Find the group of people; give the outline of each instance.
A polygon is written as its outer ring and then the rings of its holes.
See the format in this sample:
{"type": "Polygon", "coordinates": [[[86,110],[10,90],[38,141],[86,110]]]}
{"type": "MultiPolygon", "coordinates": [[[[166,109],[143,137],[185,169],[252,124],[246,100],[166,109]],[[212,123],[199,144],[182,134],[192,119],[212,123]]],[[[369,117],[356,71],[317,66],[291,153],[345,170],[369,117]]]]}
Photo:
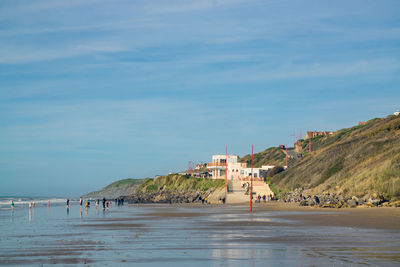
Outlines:
{"type": "Polygon", "coordinates": [[[208,202],[208,198],[206,197],[202,198],[204,197],[200,197],[199,200],[200,202],[201,200],[202,204],[207,204],[208,202]]]}
{"type": "Polygon", "coordinates": [[[269,196],[263,195],[262,198],[260,194],[259,193],[256,199],[256,202],[261,203],[261,197],[263,200],[263,202],[270,201],[274,200],[274,198],[272,194],[267,195],[269,196]]]}
{"type": "MultiPolygon", "coordinates": [[[[110,208],[108,207],[112,205],[112,202],[107,200],[103,196],[103,198],[101,201],[103,209],[104,210],[110,208]]],[[[85,201],[85,205],[82,197],[81,196],[79,202],[81,209],[84,205],[86,207],[84,208],[89,208],[91,203],[90,202],[89,200],[85,201]]],[[[122,199],[115,199],[115,203],[119,206],[124,204],[124,200],[122,199]]],[[[100,199],[96,199],[95,202],[96,206],[96,210],[100,204],[100,199]]],[[[70,200],[68,198],[67,200],[67,207],[69,210],[69,204],[70,200]]]]}

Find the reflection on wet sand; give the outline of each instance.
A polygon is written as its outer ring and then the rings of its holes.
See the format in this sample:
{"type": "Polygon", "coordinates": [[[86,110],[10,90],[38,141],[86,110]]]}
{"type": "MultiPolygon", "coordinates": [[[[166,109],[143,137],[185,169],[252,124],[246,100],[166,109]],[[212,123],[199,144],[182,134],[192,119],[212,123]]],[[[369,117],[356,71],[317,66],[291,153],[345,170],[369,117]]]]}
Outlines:
{"type": "MultiPolygon", "coordinates": [[[[132,207],[111,207],[101,213],[96,209],[77,210],[79,206],[74,206],[65,213],[64,206],[52,206],[50,213],[46,206],[29,209],[27,221],[26,210],[16,210],[13,216],[14,221],[10,226],[9,213],[0,216],[0,236],[2,240],[0,247],[0,265],[69,264],[124,265],[129,266],[136,263],[165,266],[242,266],[279,265],[286,266],[351,265],[355,266],[370,265],[388,266],[400,264],[400,233],[396,231],[358,228],[343,226],[325,226],[315,222],[291,220],[289,215],[298,216],[308,215],[303,212],[260,210],[249,216],[246,207],[208,207],[160,205],[145,205],[132,207]],[[34,211],[37,217],[33,221],[34,211]]],[[[334,213],[310,213],[308,217],[317,216],[330,216],[334,213]]]]}

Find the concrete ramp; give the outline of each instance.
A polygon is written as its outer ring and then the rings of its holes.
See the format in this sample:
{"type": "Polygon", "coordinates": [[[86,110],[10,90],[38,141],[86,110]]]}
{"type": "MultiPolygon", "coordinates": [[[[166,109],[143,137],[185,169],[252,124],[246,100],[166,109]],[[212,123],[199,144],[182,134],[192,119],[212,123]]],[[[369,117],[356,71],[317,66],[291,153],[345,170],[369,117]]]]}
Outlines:
{"type": "MultiPolygon", "coordinates": [[[[247,189],[242,187],[242,185],[243,181],[237,180],[230,180],[228,183],[228,192],[226,200],[226,202],[230,204],[239,203],[245,203],[250,201],[250,197],[247,193],[246,195],[247,189]]],[[[274,193],[273,193],[268,185],[261,181],[254,181],[253,184],[253,191],[254,201],[257,197],[259,193],[262,198],[263,194],[267,196],[271,194],[274,195],[274,193]]]]}

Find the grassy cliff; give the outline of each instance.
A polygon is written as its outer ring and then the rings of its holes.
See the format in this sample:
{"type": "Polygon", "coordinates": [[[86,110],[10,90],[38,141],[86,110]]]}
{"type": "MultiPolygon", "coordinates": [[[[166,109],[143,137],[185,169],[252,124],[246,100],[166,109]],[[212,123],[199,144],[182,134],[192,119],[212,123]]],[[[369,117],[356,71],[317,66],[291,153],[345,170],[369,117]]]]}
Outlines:
{"type": "MultiPolygon", "coordinates": [[[[382,194],[387,198],[400,198],[400,117],[390,116],[382,119],[373,119],[362,125],[340,130],[330,136],[312,138],[312,154],[305,152],[303,158],[294,164],[292,168],[273,177],[271,181],[278,190],[288,191],[297,188],[305,188],[311,192],[318,193],[324,191],[334,191],[345,195],[364,196],[371,194],[382,194]]],[[[308,145],[308,141],[303,141],[304,149],[308,145]]]]}
{"type": "Polygon", "coordinates": [[[218,203],[219,199],[224,197],[225,193],[224,180],[217,180],[202,178],[185,177],[185,175],[171,174],[171,175],[159,177],[155,179],[147,179],[137,188],[133,194],[125,196],[124,197],[128,203],[189,203],[198,202],[207,196],[209,202],[214,203],[218,203]]]}
{"type": "Polygon", "coordinates": [[[174,174],[166,176],[162,176],[155,179],[148,179],[139,186],[135,192],[136,193],[150,193],[163,190],[167,190],[179,192],[200,191],[205,192],[211,189],[223,188],[225,184],[225,180],[218,180],[202,178],[187,177],[184,175],[174,174]]]}
{"type": "MultiPolygon", "coordinates": [[[[282,166],[286,165],[286,154],[279,148],[275,147],[271,147],[261,152],[253,154],[253,167],[258,168],[262,166],[263,165],[268,165],[266,164],[274,165],[278,166],[282,166]]],[[[247,163],[247,166],[251,167],[251,155],[247,155],[239,159],[239,162],[247,163]]]]}
{"type": "Polygon", "coordinates": [[[116,181],[98,191],[95,191],[85,195],[84,197],[89,198],[100,198],[104,197],[109,198],[116,198],[123,195],[128,195],[134,193],[138,186],[139,186],[146,180],[142,179],[124,179],[116,181]]]}
{"type": "Polygon", "coordinates": [[[113,198],[124,197],[128,203],[188,203],[197,201],[202,198],[207,197],[214,203],[216,203],[220,197],[223,197],[225,192],[225,181],[202,178],[185,177],[185,175],[173,174],[166,176],[161,176],[155,179],[148,178],[146,179],[126,179],[117,181],[109,185],[98,191],[93,192],[86,195],[83,197],[90,198],[102,198],[100,197],[113,198]]]}

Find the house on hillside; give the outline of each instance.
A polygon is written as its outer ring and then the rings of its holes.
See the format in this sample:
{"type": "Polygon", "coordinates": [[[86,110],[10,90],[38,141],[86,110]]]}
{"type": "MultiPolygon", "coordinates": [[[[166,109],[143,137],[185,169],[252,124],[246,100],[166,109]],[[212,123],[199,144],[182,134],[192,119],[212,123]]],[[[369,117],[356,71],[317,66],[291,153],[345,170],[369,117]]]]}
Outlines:
{"type": "Polygon", "coordinates": [[[242,168],[242,163],[238,163],[238,156],[236,155],[213,155],[212,158],[212,162],[207,164],[207,167],[210,171],[212,175],[212,178],[217,179],[225,179],[227,170],[232,174],[236,173],[236,170],[238,170],[242,168]]]}
{"type": "MultiPolygon", "coordinates": [[[[238,156],[234,155],[212,155],[212,162],[207,164],[207,168],[209,169],[213,179],[223,179],[227,178],[229,180],[245,180],[250,178],[251,174],[251,168],[248,167],[246,163],[238,162],[238,156]]],[[[276,166],[270,165],[266,165],[259,168],[253,168],[253,178],[258,179],[262,178],[266,176],[267,171],[275,167],[276,166]]]]}
{"type": "Polygon", "coordinates": [[[317,136],[326,136],[331,135],[334,133],[331,131],[307,131],[306,133],[305,140],[313,138],[317,136]]]}

